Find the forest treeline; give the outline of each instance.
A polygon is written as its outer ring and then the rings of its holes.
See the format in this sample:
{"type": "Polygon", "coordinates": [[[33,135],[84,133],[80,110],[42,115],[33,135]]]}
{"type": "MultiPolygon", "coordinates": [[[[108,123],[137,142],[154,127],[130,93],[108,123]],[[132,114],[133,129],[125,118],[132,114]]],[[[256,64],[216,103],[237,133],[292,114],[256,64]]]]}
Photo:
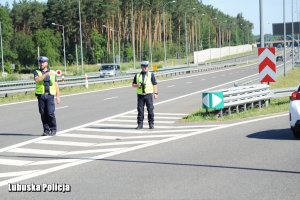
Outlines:
{"type": "Polygon", "coordinates": [[[84,63],[91,64],[113,62],[113,58],[117,61],[120,50],[120,62],[131,62],[134,58],[138,61],[152,58],[153,62],[164,60],[165,48],[167,58],[182,58],[186,55],[195,51],[212,47],[243,44],[252,42],[252,34],[253,24],[245,19],[241,13],[236,16],[230,16],[209,5],[205,5],[196,0],[66,0],[49,0],[45,2],[39,2],[35,0],[14,0],[12,4],[0,5],[0,13],[1,31],[3,50],[3,58],[6,70],[10,71],[10,65],[15,64],[19,70],[36,66],[38,54],[50,57],[51,64],[64,64],[63,37],[64,36],[67,66],[80,63],[81,51],[84,63]],[[80,35],[80,24],[82,31],[80,35]]]}

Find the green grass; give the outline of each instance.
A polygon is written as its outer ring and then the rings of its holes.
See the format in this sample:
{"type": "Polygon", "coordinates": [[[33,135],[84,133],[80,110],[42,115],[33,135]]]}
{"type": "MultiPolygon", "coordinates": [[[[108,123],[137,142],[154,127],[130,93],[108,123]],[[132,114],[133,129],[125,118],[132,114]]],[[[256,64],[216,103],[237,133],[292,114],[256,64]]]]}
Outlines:
{"type": "Polygon", "coordinates": [[[296,88],[300,83],[300,78],[299,80],[300,74],[300,67],[293,67],[295,68],[291,70],[286,73],[286,77],[282,76],[277,77],[277,79],[275,83],[270,83],[271,88],[283,88],[294,87],[296,88]]]}

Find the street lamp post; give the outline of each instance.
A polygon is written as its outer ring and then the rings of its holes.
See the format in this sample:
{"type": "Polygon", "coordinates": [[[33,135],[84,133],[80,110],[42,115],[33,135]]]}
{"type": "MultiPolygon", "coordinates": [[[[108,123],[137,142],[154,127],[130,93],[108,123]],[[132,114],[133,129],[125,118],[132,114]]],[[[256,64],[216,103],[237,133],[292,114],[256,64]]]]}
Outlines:
{"type": "Polygon", "coordinates": [[[164,38],[164,63],[166,66],[166,35],[165,31],[166,33],[165,28],[165,6],[170,3],[174,3],[177,1],[174,0],[166,3],[165,4],[163,7],[163,24],[164,38]]]}
{"type": "Polygon", "coordinates": [[[286,75],[286,28],[285,13],[285,0],[283,0],[283,16],[284,32],[284,78],[286,75]]]}
{"type": "Polygon", "coordinates": [[[218,29],[219,34],[219,38],[218,36],[219,39],[218,38],[219,43],[219,48],[223,47],[222,46],[221,41],[221,34],[220,21],[219,24],[218,28],[219,30],[218,29]]]}
{"type": "Polygon", "coordinates": [[[78,0],[78,4],[79,4],[78,8],[79,16],[80,32],[80,41],[81,55],[81,63],[82,71],[82,75],[84,74],[83,59],[83,51],[82,36],[82,32],[81,17],[80,0],[78,0]]]}
{"type": "Polygon", "coordinates": [[[2,24],[0,21],[0,35],[1,39],[0,37],[1,41],[0,40],[1,44],[1,57],[2,61],[1,59],[2,71],[2,76],[4,76],[4,65],[3,61],[4,63],[3,55],[3,51],[2,36],[2,24]]]}
{"type": "Polygon", "coordinates": [[[149,54],[150,62],[150,66],[152,66],[152,35],[151,24],[152,26],[151,21],[151,15],[153,7],[152,6],[149,2],[142,2],[148,4],[151,8],[149,11],[149,32],[148,30],[149,36],[149,54]]]}
{"type": "Polygon", "coordinates": [[[133,8],[133,0],[131,1],[132,7],[131,16],[132,20],[131,18],[132,22],[132,40],[133,52],[133,56],[134,68],[135,70],[135,64],[136,60],[135,55],[135,44],[134,29],[134,23],[133,8]]]}
{"type": "Polygon", "coordinates": [[[292,58],[292,70],[294,67],[294,55],[295,51],[294,46],[295,41],[294,40],[294,24],[293,11],[294,13],[293,4],[293,0],[291,1],[292,7],[291,6],[292,12],[292,53],[293,51],[292,58]]]}
{"type": "Polygon", "coordinates": [[[185,22],[184,20],[185,28],[185,40],[186,46],[185,44],[186,48],[186,60],[187,66],[189,64],[188,51],[187,37],[187,33],[186,18],[186,11],[185,13],[185,22]]]}
{"type": "Polygon", "coordinates": [[[62,27],[63,33],[62,32],[63,40],[63,45],[64,59],[64,69],[66,75],[66,58],[65,43],[65,37],[64,30],[64,26],[59,24],[53,23],[52,24],[52,25],[60,27],[62,27]]]}

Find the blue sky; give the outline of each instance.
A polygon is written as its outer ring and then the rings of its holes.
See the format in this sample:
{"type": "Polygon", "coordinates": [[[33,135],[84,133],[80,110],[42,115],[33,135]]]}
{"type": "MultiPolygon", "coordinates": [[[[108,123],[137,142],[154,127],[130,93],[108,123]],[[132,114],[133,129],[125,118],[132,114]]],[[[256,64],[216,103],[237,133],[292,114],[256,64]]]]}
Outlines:
{"type": "MultiPolygon", "coordinates": [[[[239,13],[243,13],[243,17],[248,20],[254,24],[253,34],[258,35],[260,32],[260,28],[259,5],[259,0],[201,0],[206,5],[211,5],[214,7],[231,16],[235,16],[239,13]]],[[[272,33],[272,23],[283,23],[283,0],[262,0],[263,4],[263,9],[264,33],[272,33]]],[[[285,16],[286,22],[292,22],[292,0],[285,0],[285,16]]],[[[294,22],[299,20],[300,0],[293,0],[294,8],[293,6],[294,12],[294,17],[293,15],[294,22]]]]}
{"type": "MultiPolygon", "coordinates": [[[[253,34],[258,35],[260,32],[259,7],[259,0],[202,0],[202,4],[203,3],[207,5],[209,4],[227,14],[231,16],[235,16],[239,13],[243,14],[244,18],[248,20],[254,24],[253,34]]],[[[263,0],[263,9],[264,29],[264,33],[272,33],[272,23],[283,23],[283,0],[263,0]]],[[[285,0],[286,5],[286,9],[285,14],[286,12],[286,22],[292,22],[292,0],[285,0]]],[[[300,9],[300,0],[293,0],[294,4],[294,21],[299,21],[300,15],[299,17],[300,9]]],[[[0,4],[4,5],[6,1],[11,2],[14,0],[0,0],[0,4]]],[[[46,0],[38,0],[42,2],[46,2],[46,0]]]]}

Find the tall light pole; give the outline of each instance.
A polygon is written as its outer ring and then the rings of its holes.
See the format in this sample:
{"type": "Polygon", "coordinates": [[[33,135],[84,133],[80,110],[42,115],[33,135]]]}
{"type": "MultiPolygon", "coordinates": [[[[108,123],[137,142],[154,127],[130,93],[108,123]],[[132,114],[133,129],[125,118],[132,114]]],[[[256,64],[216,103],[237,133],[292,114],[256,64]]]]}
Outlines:
{"type": "Polygon", "coordinates": [[[119,57],[118,62],[120,65],[121,60],[120,53],[120,33],[121,32],[117,31],[118,35],[118,55],[119,57]]]}
{"type": "Polygon", "coordinates": [[[219,24],[218,28],[219,30],[218,29],[219,34],[218,41],[219,41],[219,45],[218,45],[220,49],[222,47],[221,42],[221,34],[220,21],[219,24]]]}
{"type": "Polygon", "coordinates": [[[174,0],[166,3],[165,4],[163,7],[163,24],[164,38],[164,63],[166,66],[166,56],[167,58],[166,53],[166,35],[165,31],[166,33],[165,28],[166,30],[165,25],[165,6],[170,3],[175,3],[176,1],[174,0]]]}
{"type": "Polygon", "coordinates": [[[187,41],[188,43],[187,38],[187,33],[186,18],[186,11],[185,14],[185,22],[184,20],[185,28],[185,40],[186,46],[185,44],[186,50],[186,61],[187,65],[189,65],[188,50],[188,46],[187,41]]]}
{"type": "Polygon", "coordinates": [[[260,40],[261,44],[260,47],[263,48],[264,48],[264,29],[263,22],[264,24],[263,19],[263,0],[259,0],[260,20],[260,40]]]}
{"type": "Polygon", "coordinates": [[[148,28],[149,32],[148,30],[149,36],[149,54],[150,62],[150,66],[152,66],[152,30],[151,25],[152,27],[151,20],[151,15],[153,7],[152,6],[149,2],[142,2],[148,4],[151,8],[149,11],[149,30],[148,28]]]}
{"type": "Polygon", "coordinates": [[[283,0],[283,16],[284,32],[284,78],[286,75],[286,29],[285,14],[285,0],[283,0]]]}
{"type": "MultiPolygon", "coordinates": [[[[120,36],[119,31],[115,30],[111,28],[109,28],[105,25],[101,25],[104,27],[108,29],[114,33],[115,31],[116,32],[118,33],[118,52],[119,62],[117,63],[120,63],[120,36]]],[[[114,40],[115,39],[113,38],[113,47],[114,45],[114,40]]],[[[113,55],[114,53],[114,48],[113,49],[113,55]]],[[[114,58],[114,62],[115,64],[115,60],[114,58]]],[[[114,34],[113,35],[113,36],[114,37],[114,34]]]]}
{"type": "Polygon", "coordinates": [[[62,27],[63,33],[62,31],[63,41],[63,45],[64,59],[64,69],[66,75],[66,58],[65,43],[65,37],[64,30],[64,26],[59,24],[53,23],[52,24],[52,25],[60,27],[62,27]]]}
{"type": "Polygon", "coordinates": [[[134,68],[135,70],[135,64],[136,60],[135,55],[135,42],[134,31],[135,33],[134,28],[134,23],[133,8],[133,0],[131,1],[132,7],[131,16],[132,20],[131,18],[132,22],[132,40],[133,52],[133,56],[134,68]]]}
{"type": "Polygon", "coordinates": [[[291,5],[292,13],[292,53],[293,51],[292,56],[292,70],[294,67],[294,55],[295,51],[294,46],[295,41],[294,40],[294,20],[293,15],[294,11],[293,6],[293,0],[291,0],[292,7],[291,5]]]}
{"type": "Polygon", "coordinates": [[[79,16],[80,30],[80,40],[81,54],[81,63],[82,71],[82,75],[84,74],[83,59],[83,51],[82,38],[82,34],[81,19],[81,15],[80,11],[81,13],[80,8],[80,0],[78,0],[78,4],[79,4],[78,8],[79,12],[79,16]]]}
{"type": "Polygon", "coordinates": [[[3,64],[4,60],[3,55],[3,50],[2,35],[2,24],[0,21],[0,35],[1,39],[0,37],[1,41],[0,39],[1,45],[1,56],[2,62],[1,60],[2,70],[2,76],[4,76],[4,62],[3,64]]]}

